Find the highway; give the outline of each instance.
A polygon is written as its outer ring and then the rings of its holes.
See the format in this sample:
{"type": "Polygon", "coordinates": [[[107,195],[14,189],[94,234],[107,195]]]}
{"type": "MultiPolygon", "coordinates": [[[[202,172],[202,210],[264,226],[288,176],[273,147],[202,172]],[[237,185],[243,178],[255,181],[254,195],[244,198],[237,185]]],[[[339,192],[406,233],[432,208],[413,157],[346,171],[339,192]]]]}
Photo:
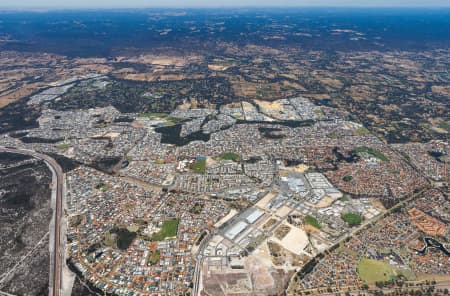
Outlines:
{"type": "Polygon", "coordinates": [[[199,247],[198,252],[194,274],[193,285],[193,291],[192,295],[194,296],[198,296],[200,291],[199,292],[200,276],[204,258],[203,256],[203,252],[207,245],[210,239],[216,233],[208,233],[202,240],[199,247]]]}
{"type": "Polygon", "coordinates": [[[54,219],[52,235],[53,235],[53,251],[50,255],[50,271],[49,294],[51,296],[59,296],[61,292],[62,264],[64,264],[64,255],[61,251],[61,221],[63,213],[63,201],[62,203],[64,188],[64,174],[62,169],[55,160],[47,155],[30,150],[18,149],[3,147],[0,146],[0,152],[6,152],[27,155],[31,156],[37,159],[43,160],[51,170],[53,175],[52,182],[52,197],[55,193],[55,197],[53,207],[54,219]]]}

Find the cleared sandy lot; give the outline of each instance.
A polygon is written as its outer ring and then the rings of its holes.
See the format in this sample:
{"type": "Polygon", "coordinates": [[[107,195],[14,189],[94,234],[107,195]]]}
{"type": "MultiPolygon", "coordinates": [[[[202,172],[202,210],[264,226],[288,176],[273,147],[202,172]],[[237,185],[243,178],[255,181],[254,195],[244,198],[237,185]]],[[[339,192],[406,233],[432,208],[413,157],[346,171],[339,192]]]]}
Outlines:
{"type": "Polygon", "coordinates": [[[282,224],[288,226],[291,228],[287,235],[281,240],[280,240],[273,236],[269,238],[269,240],[277,243],[286,249],[295,254],[300,255],[304,253],[303,251],[305,247],[309,244],[307,235],[305,231],[299,228],[294,227],[287,223],[282,224]]]}
{"type": "Polygon", "coordinates": [[[229,213],[215,224],[214,223],[214,227],[218,228],[219,227],[228,221],[235,216],[238,212],[237,210],[233,209],[231,209],[229,213]]]}
{"type": "Polygon", "coordinates": [[[270,202],[275,196],[275,193],[271,192],[270,192],[265,196],[257,203],[256,202],[256,206],[262,209],[266,209],[268,210],[267,206],[270,202]]]}

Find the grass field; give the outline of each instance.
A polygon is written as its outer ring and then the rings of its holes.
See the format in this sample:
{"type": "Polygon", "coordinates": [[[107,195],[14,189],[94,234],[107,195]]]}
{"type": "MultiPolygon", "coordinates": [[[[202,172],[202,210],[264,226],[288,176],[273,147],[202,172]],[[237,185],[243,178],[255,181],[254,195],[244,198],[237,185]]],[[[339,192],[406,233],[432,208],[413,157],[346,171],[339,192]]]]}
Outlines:
{"type": "Polygon", "coordinates": [[[110,231],[106,231],[104,235],[104,239],[103,242],[105,246],[110,247],[114,245],[115,244],[115,240],[111,235],[110,231]]]}
{"type": "Polygon", "coordinates": [[[305,217],[305,222],[310,225],[318,229],[321,229],[321,226],[319,221],[313,217],[308,215],[308,216],[305,217]]]}
{"type": "Polygon", "coordinates": [[[159,232],[153,234],[151,239],[153,240],[151,241],[161,241],[168,237],[173,237],[177,235],[177,233],[179,221],[178,219],[170,219],[172,220],[167,220],[163,222],[162,226],[159,232]]]}
{"type": "Polygon", "coordinates": [[[400,274],[404,276],[407,280],[411,281],[415,279],[415,274],[409,269],[407,270],[401,270],[400,274]]]}
{"type": "Polygon", "coordinates": [[[139,230],[139,226],[137,225],[130,225],[126,227],[128,231],[133,232],[137,232],[139,230]]]}
{"type": "Polygon", "coordinates": [[[152,252],[149,258],[149,264],[152,265],[156,265],[159,261],[160,257],[160,253],[159,250],[157,250],[152,252]]]}
{"type": "Polygon", "coordinates": [[[391,279],[394,275],[392,267],[388,264],[382,261],[365,258],[360,260],[357,267],[357,271],[362,280],[368,283],[374,283],[378,281],[387,281],[391,279]]]}
{"type": "Polygon", "coordinates": [[[193,163],[192,168],[192,169],[195,173],[199,173],[204,174],[206,171],[206,160],[201,159],[203,160],[197,160],[193,163]]]}
{"type": "Polygon", "coordinates": [[[57,144],[56,147],[59,149],[64,150],[68,150],[66,149],[70,148],[70,145],[66,143],[59,143],[61,144],[57,144]]]}
{"type": "Polygon", "coordinates": [[[141,113],[140,115],[139,113],[139,117],[156,118],[165,118],[169,115],[165,113],[141,113]]]}
{"type": "Polygon", "coordinates": [[[171,126],[175,125],[181,121],[182,121],[181,119],[173,117],[166,113],[143,113],[139,114],[139,117],[143,117],[153,119],[165,119],[167,120],[165,124],[165,126],[171,126]]]}
{"type": "Polygon", "coordinates": [[[362,219],[361,215],[353,213],[344,213],[346,214],[342,214],[341,218],[351,226],[353,226],[361,224],[362,220],[362,219]]]}
{"type": "Polygon", "coordinates": [[[362,135],[366,135],[369,134],[369,130],[365,129],[367,128],[361,127],[357,129],[356,130],[356,134],[362,136],[362,135]]]}
{"type": "Polygon", "coordinates": [[[219,157],[223,160],[231,160],[235,162],[239,162],[240,160],[240,155],[237,154],[232,152],[227,152],[229,153],[224,153],[219,157]]]}
{"type": "Polygon", "coordinates": [[[378,151],[369,147],[364,146],[360,146],[353,149],[354,152],[357,153],[366,153],[375,157],[383,161],[387,161],[389,160],[385,155],[378,151]]]}

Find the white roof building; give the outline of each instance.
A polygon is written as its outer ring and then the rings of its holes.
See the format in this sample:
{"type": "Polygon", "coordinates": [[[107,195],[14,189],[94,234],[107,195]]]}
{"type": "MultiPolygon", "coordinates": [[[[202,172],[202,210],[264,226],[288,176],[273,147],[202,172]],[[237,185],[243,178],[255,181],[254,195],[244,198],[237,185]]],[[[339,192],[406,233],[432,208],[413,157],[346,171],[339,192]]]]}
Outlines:
{"type": "Polygon", "coordinates": [[[254,209],[253,211],[249,213],[246,219],[247,222],[251,224],[257,221],[264,213],[265,212],[259,209],[254,209]]]}
{"type": "Polygon", "coordinates": [[[242,221],[239,221],[239,222],[232,226],[231,228],[226,231],[225,236],[230,239],[233,239],[239,234],[247,228],[248,224],[242,221]]]}

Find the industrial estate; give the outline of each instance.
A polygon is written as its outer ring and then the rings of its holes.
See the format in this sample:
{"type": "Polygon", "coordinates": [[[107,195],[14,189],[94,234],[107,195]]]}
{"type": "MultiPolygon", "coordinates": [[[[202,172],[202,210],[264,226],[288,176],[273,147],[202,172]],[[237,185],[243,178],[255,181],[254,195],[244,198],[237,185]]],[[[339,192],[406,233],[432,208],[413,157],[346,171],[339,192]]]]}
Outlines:
{"type": "MultiPolygon", "coordinates": [[[[98,57],[89,52],[68,54],[65,46],[48,44],[48,53],[30,53],[18,48],[12,32],[3,36],[0,25],[0,89],[0,229],[4,234],[0,240],[0,295],[188,295],[195,296],[268,295],[449,295],[450,281],[449,117],[449,47],[404,51],[379,30],[374,38],[368,28],[348,29],[344,24],[314,28],[306,32],[283,18],[289,12],[266,13],[229,12],[203,22],[202,14],[169,10],[147,14],[144,22],[162,43],[151,49],[138,48],[137,42],[107,52],[111,55],[98,57]],[[288,42],[289,37],[311,40],[325,36],[337,47],[336,51],[315,49],[312,41],[300,49],[288,42]],[[246,21],[250,30],[235,34],[249,39],[228,41],[227,28],[245,28],[237,20],[246,21]],[[212,45],[197,36],[198,31],[217,37],[212,45]],[[182,39],[169,39],[189,26],[182,39]],[[267,24],[255,32],[254,22],[267,24]],[[350,41],[359,51],[345,49],[350,41]],[[265,37],[262,46],[253,34],[265,37]],[[175,51],[185,41],[183,53],[175,51]]],[[[77,23],[76,37],[91,23],[62,22],[61,26],[77,23]]],[[[41,38],[60,29],[51,26],[41,38]]],[[[108,25],[101,32],[94,36],[108,36],[108,25]]],[[[119,16],[106,14],[113,24],[119,16]]],[[[34,46],[43,46],[37,38],[34,46]]]]}

